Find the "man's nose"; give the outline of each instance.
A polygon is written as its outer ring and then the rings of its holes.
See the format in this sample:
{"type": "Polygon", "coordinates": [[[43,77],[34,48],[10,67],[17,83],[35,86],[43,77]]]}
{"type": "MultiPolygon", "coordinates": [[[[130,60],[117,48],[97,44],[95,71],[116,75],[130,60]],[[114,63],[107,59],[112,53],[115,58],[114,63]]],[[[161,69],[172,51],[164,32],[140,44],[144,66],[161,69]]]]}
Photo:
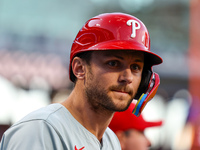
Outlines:
{"type": "Polygon", "coordinates": [[[128,84],[132,82],[133,80],[133,74],[130,68],[125,68],[127,69],[122,70],[119,77],[119,81],[122,82],[126,82],[128,84]]]}

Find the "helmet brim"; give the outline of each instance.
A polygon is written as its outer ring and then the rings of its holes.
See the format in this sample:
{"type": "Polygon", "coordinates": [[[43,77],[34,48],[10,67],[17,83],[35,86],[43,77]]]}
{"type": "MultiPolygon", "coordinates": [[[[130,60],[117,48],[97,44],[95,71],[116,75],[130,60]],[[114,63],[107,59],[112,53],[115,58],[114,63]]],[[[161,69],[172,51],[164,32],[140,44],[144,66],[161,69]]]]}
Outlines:
{"type": "MultiPolygon", "coordinates": [[[[105,50],[131,50],[144,52],[146,56],[146,57],[144,58],[148,60],[144,60],[149,63],[150,66],[161,64],[163,62],[162,58],[158,55],[154,53],[149,50],[143,45],[140,44],[136,42],[130,41],[120,41],[122,40],[116,41],[116,40],[110,41],[103,42],[90,46],[91,47],[86,47],[82,49],[77,51],[78,53],[88,51],[105,50]]],[[[72,56],[73,58],[77,53],[72,56]]]]}

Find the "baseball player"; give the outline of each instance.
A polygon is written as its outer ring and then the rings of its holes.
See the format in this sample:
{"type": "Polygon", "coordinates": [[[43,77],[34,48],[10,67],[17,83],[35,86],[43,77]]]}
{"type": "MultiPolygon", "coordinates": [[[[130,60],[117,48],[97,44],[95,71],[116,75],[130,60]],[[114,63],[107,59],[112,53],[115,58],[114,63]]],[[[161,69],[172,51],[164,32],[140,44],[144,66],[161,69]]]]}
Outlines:
{"type": "Polygon", "coordinates": [[[142,115],[142,114],[138,117],[132,114],[132,110],[134,109],[135,105],[134,103],[131,103],[129,107],[126,111],[120,112],[116,112],[113,117],[112,120],[109,125],[110,129],[115,132],[120,142],[122,150],[148,150],[146,149],[150,148],[151,144],[150,140],[145,136],[144,132],[146,128],[155,127],[161,126],[163,122],[161,120],[159,121],[150,122],[145,120],[144,119],[142,115]]]}
{"type": "Polygon", "coordinates": [[[117,136],[108,127],[113,115],[117,111],[123,111],[127,109],[133,98],[138,99],[138,103],[132,112],[137,116],[141,113],[147,102],[154,96],[159,84],[159,76],[152,71],[152,66],[162,63],[162,59],[157,55],[150,51],[150,40],[148,30],[140,20],[133,16],[121,13],[105,13],[94,17],[87,21],[78,33],[72,45],[70,57],[70,62],[69,71],[70,79],[74,84],[74,88],[68,98],[62,103],[51,104],[48,106],[31,113],[8,129],[4,134],[1,141],[0,150],[36,150],[42,150],[46,149],[51,150],[120,150],[121,148],[117,136]]]}

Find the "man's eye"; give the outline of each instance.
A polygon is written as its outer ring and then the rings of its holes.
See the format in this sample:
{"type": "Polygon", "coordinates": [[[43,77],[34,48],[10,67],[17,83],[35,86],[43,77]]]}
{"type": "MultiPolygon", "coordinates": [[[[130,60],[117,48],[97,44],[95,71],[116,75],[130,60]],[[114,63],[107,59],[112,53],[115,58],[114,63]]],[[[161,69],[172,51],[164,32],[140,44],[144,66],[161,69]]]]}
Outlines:
{"type": "Polygon", "coordinates": [[[140,66],[136,65],[132,65],[131,68],[133,70],[140,70],[140,66]]]}
{"type": "Polygon", "coordinates": [[[109,61],[108,64],[109,65],[113,67],[115,67],[119,64],[118,63],[117,61],[109,61]]]}

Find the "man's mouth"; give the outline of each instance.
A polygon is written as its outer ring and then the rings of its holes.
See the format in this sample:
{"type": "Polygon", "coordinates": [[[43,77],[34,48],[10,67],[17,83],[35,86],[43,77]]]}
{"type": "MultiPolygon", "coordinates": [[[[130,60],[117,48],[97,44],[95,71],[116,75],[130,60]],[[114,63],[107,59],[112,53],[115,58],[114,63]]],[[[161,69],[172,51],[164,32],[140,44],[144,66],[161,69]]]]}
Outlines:
{"type": "Polygon", "coordinates": [[[111,88],[111,91],[113,91],[126,94],[132,95],[133,93],[133,91],[129,88],[125,87],[121,88],[123,87],[115,87],[111,88]]]}
{"type": "Polygon", "coordinates": [[[120,93],[124,93],[129,94],[131,92],[126,91],[114,90],[112,90],[120,93]]]}

